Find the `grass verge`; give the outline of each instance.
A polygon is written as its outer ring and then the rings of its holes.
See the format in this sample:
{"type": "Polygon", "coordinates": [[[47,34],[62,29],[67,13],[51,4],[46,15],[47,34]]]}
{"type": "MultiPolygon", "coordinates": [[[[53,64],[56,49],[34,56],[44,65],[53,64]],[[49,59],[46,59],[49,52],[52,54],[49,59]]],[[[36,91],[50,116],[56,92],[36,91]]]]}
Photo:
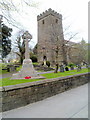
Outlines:
{"type": "MultiPolygon", "coordinates": [[[[46,79],[56,78],[60,77],[71,76],[69,75],[74,75],[82,73],[84,73],[88,72],[88,69],[84,68],[86,69],[82,69],[81,71],[77,72],[77,70],[66,71],[62,73],[61,72],[55,73],[50,73],[42,74],[40,75],[46,77],[46,79]]],[[[44,79],[22,79],[16,80],[12,80],[9,78],[2,78],[4,79],[0,79],[0,86],[6,86],[19,84],[24,83],[33,82],[42,80],[46,80],[44,79]]]]}
{"type": "Polygon", "coordinates": [[[52,78],[63,77],[77,74],[84,73],[88,72],[88,70],[89,69],[86,68],[82,69],[82,70],[77,72],[77,70],[73,70],[62,72],[55,73],[51,73],[43,74],[43,76],[49,79],[52,78]]]}

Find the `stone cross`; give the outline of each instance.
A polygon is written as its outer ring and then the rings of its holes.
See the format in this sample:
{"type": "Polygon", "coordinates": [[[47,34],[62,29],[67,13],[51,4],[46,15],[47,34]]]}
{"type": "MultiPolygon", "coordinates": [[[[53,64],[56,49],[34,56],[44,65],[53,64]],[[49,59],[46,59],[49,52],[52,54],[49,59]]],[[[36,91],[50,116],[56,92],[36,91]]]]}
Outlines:
{"type": "Polygon", "coordinates": [[[29,45],[28,44],[29,40],[33,39],[32,38],[31,34],[27,31],[22,35],[22,39],[25,40],[25,59],[23,60],[23,64],[21,69],[18,73],[14,74],[13,75],[11,79],[24,79],[28,78],[28,77],[32,79],[37,79],[42,78],[44,77],[40,76],[39,75],[35,70],[33,66],[32,61],[30,58],[29,53],[29,45]]]}
{"type": "Polygon", "coordinates": [[[25,41],[25,59],[30,59],[29,48],[29,43],[28,45],[29,40],[33,39],[32,38],[32,35],[27,31],[22,35],[22,37],[25,41]]]}

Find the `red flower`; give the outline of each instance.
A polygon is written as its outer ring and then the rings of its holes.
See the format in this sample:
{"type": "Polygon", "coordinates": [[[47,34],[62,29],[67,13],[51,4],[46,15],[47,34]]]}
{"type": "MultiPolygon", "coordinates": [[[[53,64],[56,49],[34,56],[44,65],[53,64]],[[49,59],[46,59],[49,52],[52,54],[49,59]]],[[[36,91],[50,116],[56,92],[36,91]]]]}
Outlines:
{"type": "Polygon", "coordinates": [[[25,79],[30,79],[32,77],[30,76],[26,76],[25,79]]]}

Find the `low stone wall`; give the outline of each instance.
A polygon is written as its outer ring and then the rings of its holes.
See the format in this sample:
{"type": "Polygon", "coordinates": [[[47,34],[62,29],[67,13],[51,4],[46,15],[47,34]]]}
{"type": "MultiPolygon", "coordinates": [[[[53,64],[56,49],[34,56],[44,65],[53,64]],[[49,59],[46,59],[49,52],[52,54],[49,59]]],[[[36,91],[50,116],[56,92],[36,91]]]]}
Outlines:
{"type": "MultiPolygon", "coordinates": [[[[35,82],[20,84],[11,86],[7,86],[3,87],[0,91],[0,100],[2,104],[2,109],[0,109],[0,111],[6,111],[16,108],[27,105],[28,104],[42,100],[48,97],[50,97],[57,94],[76,87],[84,84],[88,82],[88,80],[89,74],[87,73],[83,74],[75,75],[73,76],[63,77],[52,79],[44,80],[35,82]]],[[[1,107],[1,103],[0,105],[1,107]]]]}

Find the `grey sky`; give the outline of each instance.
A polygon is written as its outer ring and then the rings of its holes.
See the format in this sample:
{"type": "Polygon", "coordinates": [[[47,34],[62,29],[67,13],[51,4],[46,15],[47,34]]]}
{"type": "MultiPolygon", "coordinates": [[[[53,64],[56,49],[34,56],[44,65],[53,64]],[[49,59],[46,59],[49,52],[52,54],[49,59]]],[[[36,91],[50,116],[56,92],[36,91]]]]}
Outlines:
{"type": "MultiPolygon", "coordinates": [[[[77,37],[74,39],[72,40],[77,42],[80,41],[81,41],[82,37],[87,41],[88,41],[88,0],[32,0],[39,3],[38,8],[34,8],[36,9],[29,7],[23,6],[23,10],[22,12],[20,5],[19,7],[20,11],[20,15],[16,13],[13,12],[13,16],[15,20],[23,25],[21,28],[23,29],[23,28],[27,30],[32,34],[33,38],[32,40],[34,43],[35,45],[37,42],[37,15],[38,15],[48,9],[51,8],[64,16],[62,17],[66,19],[64,20],[63,21],[63,26],[64,28],[68,26],[69,25],[71,25],[70,30],[69,28],[68,32],[73,32],[71,33],[77,32],[79,33],[77,37]]],[[[12,38],[15,39],[16,33],[18,30],[19,29],[13,28],[13,34],[12,38]]],[[[16,4],[18,4],[19,0],[15,0],[16,4]]],[[[65,37],[65,39],[68,39],[68,37],[65,37]]]]}

